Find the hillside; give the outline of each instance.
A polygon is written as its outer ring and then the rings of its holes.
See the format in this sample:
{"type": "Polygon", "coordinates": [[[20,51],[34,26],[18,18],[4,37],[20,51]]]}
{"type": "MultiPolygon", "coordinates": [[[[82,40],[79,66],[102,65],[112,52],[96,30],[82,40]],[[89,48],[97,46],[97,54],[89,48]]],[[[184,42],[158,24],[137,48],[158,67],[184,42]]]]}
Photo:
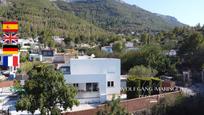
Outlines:
{"type": "Polygon", "coordinates": [[[89,38],[93,39],[102,38],[107,38],[110,34],[103,30],[103,29],[99,28],[92,24],[91,24],[84,20],[72,14],[64,11],[62,11],[56,7],[54,3],[53,3],[48,0],[7,0],[7,4],[5,5],[0,5],[0,21],[13,20],[18,20],[20,24],[20,31],[21,37],[27,37],[41,35],[47,36],[46,38],[48,42],[51,35],[58,35],[75,40],[75,42],[83,40],[87,40],[89,38]]]}
{"type": "Polygon", "coordinates": [[[87,20],[88,21],[104,29],[112,31],[118,33],[128,33],[132,32],[149,31],[154,31],[169,30],[177,26],[182,26],[184,25],[175,19],[175,18],[168,16],[161,15],[149,12],[138,7],[134,5],[130,5],[125,3],[121,0],[56,0],[55,2],[60,9],[67,11],[73,12],[75,15],[87,20]]]}

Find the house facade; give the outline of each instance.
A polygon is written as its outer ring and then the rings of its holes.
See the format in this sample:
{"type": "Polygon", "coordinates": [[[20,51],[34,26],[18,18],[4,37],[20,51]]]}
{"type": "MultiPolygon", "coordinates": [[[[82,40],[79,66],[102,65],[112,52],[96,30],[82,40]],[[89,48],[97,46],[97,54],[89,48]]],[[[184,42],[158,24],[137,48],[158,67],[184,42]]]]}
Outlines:
{"type": "Polygon", "coordinates": [[[80,103],[103,103],[109,100],[111,100],[113,95],[119,96],[120,94],[120,65],[121,67],[120,59],[106,58],[89,58],[85,59],[71,59],[70,62],[70,66],[66,68],[68,69],[63,68],[62,71],[67,70],[70,72],[63,72],[64,74],[65,79],[68,84],[71,84],[76,87],[78,91],[77,98],[79,99],[80,103]]]}

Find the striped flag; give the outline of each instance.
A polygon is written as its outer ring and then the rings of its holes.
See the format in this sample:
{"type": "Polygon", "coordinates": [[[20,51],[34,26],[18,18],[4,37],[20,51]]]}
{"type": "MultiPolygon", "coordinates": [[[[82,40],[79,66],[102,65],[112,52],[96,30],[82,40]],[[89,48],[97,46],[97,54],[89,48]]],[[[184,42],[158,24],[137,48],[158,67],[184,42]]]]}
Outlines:
{"type": "Polygon", "coordinates": [[[19,66],[19,60],[18,56],[3,56],[3,66],[7,67],[10,66],[16,67],[19,66]]]}
{"type": "Polygon", "coordinates": [[[18,22],[3,22],[2,24],[2,28],[3,32],[17,32],[18,30],[18,22]]]}
{"type": "Polygon", "coordinates": [[[13,56],[13,66],[15,67],[19,65],[18,56],[13,56]]]}
{"type": "Polygon", "coordinates": [[[12,57],[10,56],[3,56],[3,66],[8,67],[8,66],[12,66],[13,65],[12,61],[12,57]]]}
{"type": "Polygon", "coordinates": [[[10,43],[11,45],[11,43],[15,44],[19,43],[18,42],[17,34],[15,33],[6,33],[4,34],[3,35],[3,43],[10,43]]]}
{"type": "Polygon", "coordinates": [[[8,65],[8,56],[3,56],[3,66],[7,67],[8,65]]]}
{"type": "Polygon", "coordinates": [[[3,45],[3,54],[7,55],[18,54],[18,49],[19,51],[18,45],[3,45]]]}

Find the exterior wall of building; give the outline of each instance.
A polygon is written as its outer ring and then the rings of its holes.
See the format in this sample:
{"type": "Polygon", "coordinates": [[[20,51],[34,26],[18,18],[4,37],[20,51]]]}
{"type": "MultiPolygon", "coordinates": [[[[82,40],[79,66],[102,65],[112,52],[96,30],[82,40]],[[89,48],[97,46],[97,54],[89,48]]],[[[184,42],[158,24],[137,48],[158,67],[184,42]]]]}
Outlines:
{"type": "MultiPolygon", "coordinates": [[[[107,91],[106,86],[106,79],[107,79],[105,74],[100,74],[84,75],[70,75],[66,74],[68,75],[64,75],[66,82],[70,84],[79,83],[98,83],[99,85],[99,100],[101,103],[105,102],[107,97],[106,96],[107,91]]],[[[88,99],[86,99],[86,102],[88,102],[92,101],[92,98],[88,99]]],[[[80,102],[82,103],[81,100],[80,102]]],[[[85,100],[84,98],[83,100],[85,100]]]]}
{"type": "Polygon", "coordinates": [[[30,59],[42,61],[42,55],[38,54],[30,54],[29,57],[30,59]]]}
{"type": "Polygon", "coordinates": [[[68,83],[99,83],[100,102],[102,103],[108,100],[111,100],[113,94],[118,95],[120,95],[120,72],[120,59],[104,58],[93,58],[89,59],[71,59],[70,62],[70,67],[71,75],[66,75],[65,73],[65,78],[68,83]],[[112,86],[108,86],[108,81],[110,85],[110,81],[111,82],[112,86]]]}
{"type": "Polygon", "coordinates": [[[109,53],[113,53],[112,47],[110,46],[105,46],[101,48],[101,50],[106,52],[109,53]]]}
{"type": "Polygon", "coordinates": [[[127,80],[123,79],[121,79],[121,88],[125,89],[127,85],[127,80]]]}
{"type": "Polygon", "coordinates": [[[105,74],[107,77],[107,83],[108,81],[112,81],[114,82],[114,86],[112,87],[107,87],[107,84],[106,86],[107,90],[107,94],[109,95],[116,94],[120,94],[120,81],[121,67],[120,63],[121,64],[119,59],[105,58],[94,58],[92,59],[71,59],[70,64],[71,70],[71,74],[75,75],[76,74],[82,75],[87,74],[105,74]]]}

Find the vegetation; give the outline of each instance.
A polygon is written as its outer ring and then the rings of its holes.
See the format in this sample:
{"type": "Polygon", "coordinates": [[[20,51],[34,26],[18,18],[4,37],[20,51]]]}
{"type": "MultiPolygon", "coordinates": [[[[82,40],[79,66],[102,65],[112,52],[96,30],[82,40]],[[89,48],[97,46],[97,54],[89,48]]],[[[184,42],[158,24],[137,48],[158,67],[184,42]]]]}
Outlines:
{"type": "MultiPolygon", "coordinates": [[[[198,75],[203,68],[202,67],[204,63],[204,27],[196,26],[197,27],[181,28],[176,28],[170,31],[166,32],[160,32],[156,34],[152,34],[146,33],[136,36],[125,39],[133,42],[137,39],[140,42],[137,42],[135,47],[139,50],[125,51],[125,47],[121,47],[121,44],[117,46],[118,48],[114,47],[114,49],[119,49],[110,54],[100,51],[100,47],[98,48],[87,50],[89,53],[87,54],[94,54],[98,57],[112,57],[121,59],[122,74],[127,74],[131,68],[133,68],[136,66],[143,66],[157,71],[156,76],[164,75],[168,76],[172,76],[176,80],[181,80],[180,75],[183,70],[190,70],[198,76],[196,79],[200,80],[201,79],[198,75]],[[172,50],[176,51],[176,55],[169,55],[169,52],[172,50]]],[[[122,38],[119,43],[125,43],[122,38]]]]}
{"type": "Polygon", "coordinates": [[[57,1],[55,2],[60,9],[71,12],[74,12],[75,15],[87,20],[88,21],[106,30],[109,30],[116,33],[120,33],[125,34],[123,33],[129,34],[133,32],[136,32],[132,34],[134,34],[146,31],[148,32],[153,31],[169,30],[172,29],[177,26],[179,26],[177,27],[184,26],[174,18],[172,17],[155,14],[144,10],[136,6],[132,6],[128,4],[119,2],[116,0],[88,0],[88,2],[79,2],[67,3],[63,1],[57,1]]]}
{"type": "Polygon", "coordinates": [[[54,4],[48,0],[8,0],[7,4],[5,5],[1,5],[0,8],[0,14],[1,16],[0,21],[17,20],[19,23],[20,30],[19,30],[21,37],[22,38],[31,37],[35,37],[40,36],[40,41],[45,44],[49,46],[55,46],[54,42],[51,38],[51,36],[56,35],[60,36],[65,37],[66,44],[69,44],[72,40],[76,43],[86,42],[87,43],[91,41],[93,42],[97,40],[98,42],[103,41],[107,41],[116,38],[116,36],[112,33],[106,32],[106,31],[95,26],[75,16],[71,13],[66,12],[61,10],[57,8],[55,4],[54,4]]]}
{"type": "Polygon", "coordinates": [[[128,74],[131,75],[137,76],[140,77],[150,77],[154,76],[158,73],[157,70],[147,67],[146,67],[142,65],[140,66],[136,66],[130,69],[128,74]]]}
{"type": "MultiPolygon", "coordinates": [[[[157,45],[145,45],[140,47],[138,51],[121,51],[119,52],[117,51],[111,54],[108,54],[100,50],[99,48],[91,49],[87,51],[89,55],[94,54],[97,56],[95,57],[110,57],[117,58],[121,59],[122,74],[127,74],[131,68],[135,67],[133,66],[138,66],[142,65],[145,66],[143,67],[138,68],[136,68],[141,70],[143,69],[146,73],[148,70],[148,67],[151,72],[156,75],[165,75],[163,74],[170,75],[174,75],[177,73],[176,64],[178,63],[177,60],[179,59],[168,57],[168,56],[164,54],[164,51],[161,46],[157,45]],[[145,69],[143,68],[146,67],[147,67],[147,69],[145,69]]],[[[133,71],[132,69],[131,71],[133,71]]]]}
{"type": "Polygon", "coordinates": [[[20,55],[20,63],[23,63],[29,60],[29,54],[22,55],[22,52],[20,55]]]}
{"type": "Polygon", "coordinates": [[[18,72],[23,74],[27,74],[28,72],[32,70],[35,65],[39,63],[37,62],[31,62],[27,61],[23,63],[21,63],[21,68],[18,69],[18,72]]]}
{"type": "Polygon", "coordinates": [[[21,84],[20,85],[20,81],[16,80],[14,80],[14,86],[9,89],[13,92],[15,92],[21,95],[23,92],[24,94],[24,90],[21,84]]]}
{"type": "Polygon", "coordinates": [[[115,95],[110,102],[107,102],[109,103],[105,105],[105,108],[99,111],[98,111],[97,115],[129,115],[131,114],[127,112],[124,108],[120,106],[120,98],[117,98],[116,100],[115,95]]]}
{"type": "Polygon", "coordinates": [[[160,93],[159,88],[161,85],[161,80],[157,78],[149,77],[143,77],[129,76],[127,80],[127,98],[129,99],[136,98],[140,96],[145,96],[154,94],[158,94],[160,93]]]}
{"type": "Polygon", "coordinates": [[[16,104],[16,109],[17,111],[22,110],[20,111],[26,110],[32,113],[32,114],[37,110],[39,109],[42,115],[46,115],[51,113],[53,115],[60,115],[62,111],[58,108],[62,106],[65,111],[68,108],[72,108],[74,104],[75,105],[77,105],[80,103],[75,99],[76,93],[76,91],[74,87],[67,84],[66,84],[63,76],[60,72],[53,70],[55,69],[51,66],[43,64],[38,64],[33,67],[29,72],[29,80],[27,81],[26,82],[24,87],[25,93],[21,94],[19,99],[16,104]]]}
{"type": "MultiPolygon", "coordinates": [[[[203,96],[188,97],[178,96],[179,97],[168,96],[160,101],[160,103],[159,103],[151,109],[151,114],[149,115],[195,115],[202,115],[204,111],[202,107],[204,104],[204,100],[203,96]]],[[[149,114],[144,114],[147,115],[149,114]]]]}
{"type": "Polygon", "coordinates": [[[124,43],[121,41],[117,41],[113,44],[113,48],[112,46],[114,52],[121,53],[123,51],[124,47],[124,43]]]}

